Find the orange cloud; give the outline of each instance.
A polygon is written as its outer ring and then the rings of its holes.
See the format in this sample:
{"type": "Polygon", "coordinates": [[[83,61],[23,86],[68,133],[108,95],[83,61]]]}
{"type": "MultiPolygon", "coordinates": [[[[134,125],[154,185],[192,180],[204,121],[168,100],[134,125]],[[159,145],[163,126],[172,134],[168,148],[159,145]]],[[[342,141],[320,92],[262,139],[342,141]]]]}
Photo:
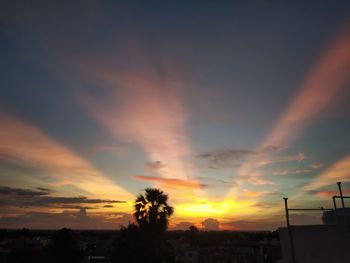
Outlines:
{"type": "Polygon", "coordinates": [[[165,178],[149,176],[135,176],[133,177],[139,180],[155,183],[159,183],[161,185],[169,187],[180,187],[196,189],[202,188],[207,186],[203,184],[199,184],[197,181],[191,180],[186,180],[174,178],[165,178]]]}
{"type": "Polygon", "coordinates": [[[133,197],[128,192],[115,184],[108,178],[98,171],[90,164],[85,160],[66,147],[60,144],[36,128],[25,122],[14,117],[4,113],[0,113],[0,159],[2,157],[19,160],[44,170],[52,177],[57,179],[55,184],[73,184],[93,195],[97,195],[100,197],[116,197],[128,200],[133,197]]]}
{"type": "Polygon", "coordinates": [[[307,186],[303,188],[308,191],[317,189],[323,186],[334,184],[339,181],[350,181],[350,155],[340,160],[332,165],[318,176],[311,183],[307,185],[307,186]]]}
{"type": "MultiPolygon", "coordinates": [[[[321,196],[323,197],[327,197],[328,198],[334,196],[339,196],[339,192],[338,190],[335,190],[331,191],[320,191],[315,194],[321,196]]],[[[346,195],[350,194],[350,190],[348,189],[344,189],[346,190],[342,190],[343,194],[346,195]]],[[[335,186],[336,188],[336,185],[335,186]]]]}

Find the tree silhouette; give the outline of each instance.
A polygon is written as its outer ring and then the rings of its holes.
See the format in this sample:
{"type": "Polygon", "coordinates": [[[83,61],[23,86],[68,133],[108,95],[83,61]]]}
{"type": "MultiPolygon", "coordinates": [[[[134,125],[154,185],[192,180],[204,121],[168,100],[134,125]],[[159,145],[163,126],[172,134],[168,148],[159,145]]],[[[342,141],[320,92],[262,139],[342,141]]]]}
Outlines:
{"type": "Polygon", "coordinates": [[[63,262],[68,263],[73,263],[80,262],[82,255],[82,251],[80,251],[76,238],[73,231],[70,229],[64,228],[57,231],[53,238],[53,242],[48,248],[48,262],[61,263],[63,262]]]}
{"type": "Polygon", "coordinates": [[[135,209],[134,216],[140,228],[149,231],[158,233],[163,232],[167,229],[169,217],[173,214],[174,208],[168,205],[168,195],[164,194],[164,192],[159,189],[151,188],[147,188],[144,195],[140,194],[137,198],[135,202],[134,209],[135,209]]]}
{"type": "Polygon", "coordinates": [[[112,262],[141,262],[150,257],[145,245],[147,241],[137,225],[133,224],[130,224],[126,227],[122,227],[120,230],[120,235],[118,235],[115,241],[115,249],[112,253],[112,262]]]}
{"type": "Polygon", "coordinates": [[[173,262],[174,257],[173,252],[165,238],[165,232],[168,225],[168,220],[175,210],[168,203],[168,196],[164,192],[159,189],[151,188],[146,188],[144,194],[141,194],[136,198],[134,206],[134,215],[137,225],[133,224],[129,224],[129,226],[121,229],[119,239],[116,244],[116,249],[113,254],[112,258],[113,262],[147,262],[159,263],[168,262],[173,262]]]}
{"type": "Polygon", "coordinates": [[[199,237],[199,232],[198,228],[192,225],[188,228],[190,229],[185,231],[185,236],[188,240],[191,246],[192,247],[196,247],[198,245],[199,237]]]}

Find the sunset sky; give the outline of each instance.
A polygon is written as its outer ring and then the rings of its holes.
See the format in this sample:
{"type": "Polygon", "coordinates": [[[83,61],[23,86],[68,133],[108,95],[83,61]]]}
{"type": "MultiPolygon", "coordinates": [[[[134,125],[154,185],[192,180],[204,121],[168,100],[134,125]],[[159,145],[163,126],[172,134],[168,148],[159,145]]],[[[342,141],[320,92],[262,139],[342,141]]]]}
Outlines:
{"type": "MultiPolygon", "coordinates": [[[[342,180],[344,192],[350,195],[350,1],[247,1],[83,1],[79,2],[65,1],[1,1],[0,9],[0,228],[78,228],[115,229],[131,221],[132,204],[137,194],[147,187],[159,187],[167,193],[175,211],[170,223],[170,229],[183,229],[192,224],[201,227],[204,220],[211,218],[220,223],[220,229],[274,229],[285,224],[283,197],[288,196],[292,207],[332,207],[331,196],[338,193],[336,182],[342,180]]],[[[318,223],[321,213],[291,214],[293,224],[318,223]]]]}

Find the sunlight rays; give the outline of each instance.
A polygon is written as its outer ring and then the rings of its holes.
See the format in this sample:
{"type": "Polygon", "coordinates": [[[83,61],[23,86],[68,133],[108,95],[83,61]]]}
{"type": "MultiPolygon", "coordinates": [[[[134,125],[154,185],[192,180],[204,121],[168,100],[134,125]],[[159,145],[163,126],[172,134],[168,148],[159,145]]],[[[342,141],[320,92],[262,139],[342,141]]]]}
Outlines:
{"type": "Polygon", "coordinates": [[[0,150],[0,157],[21,162],[27,163],[43,170],[45,175],[55,179],[50,185],[57,186],[68,184],[73,184],[86,191],[92,195],[104,198],[117,197],[123,199],[130,200],[133,196],[122,188],[117,185],[104,175],[98,171],[89,163],[78,155],[48,136],[41,131],[27,123],[17,118],[5,113],[0,113],[0,139],[1,143],[0,150]]]}

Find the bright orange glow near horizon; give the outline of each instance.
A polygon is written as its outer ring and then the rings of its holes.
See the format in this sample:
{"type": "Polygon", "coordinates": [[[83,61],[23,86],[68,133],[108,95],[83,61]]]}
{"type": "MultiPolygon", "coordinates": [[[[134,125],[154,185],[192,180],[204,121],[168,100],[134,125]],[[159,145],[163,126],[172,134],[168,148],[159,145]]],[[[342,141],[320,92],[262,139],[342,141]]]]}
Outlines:
{"type": "Polygon", "coordinates": [[[205,217],[212,217],[216,218],[220,220],[228,216],[229,215],[233,217],[240,215],[254,214],[257,210],[251,206],[255,203],[249,201],[245,201],[239,202],[231,200],[217,201],[208,201],[204,199],[193,203],[181,203],[176,206],[176,214],[174,215],[181,217],[191,219],[201,219],[205,217]]]}

